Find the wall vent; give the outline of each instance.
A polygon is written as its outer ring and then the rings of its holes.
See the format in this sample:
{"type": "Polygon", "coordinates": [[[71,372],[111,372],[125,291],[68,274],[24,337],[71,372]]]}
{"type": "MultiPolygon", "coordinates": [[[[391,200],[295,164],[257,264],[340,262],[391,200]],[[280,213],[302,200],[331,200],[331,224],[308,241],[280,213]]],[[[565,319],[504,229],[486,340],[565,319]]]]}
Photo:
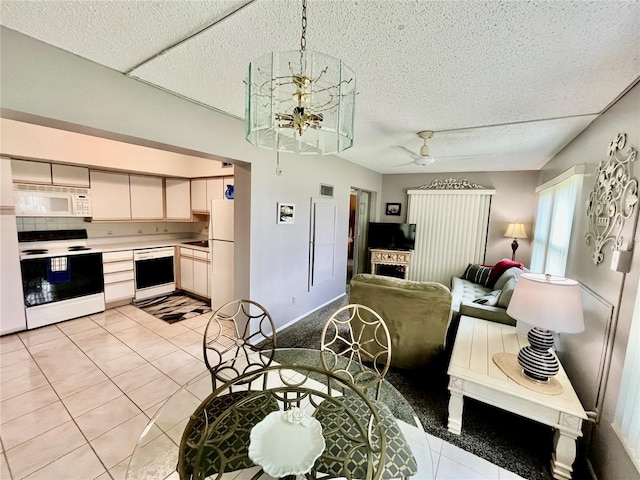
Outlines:
{"type": "Polygon", "coordinates": [[[320,196],[333,198],[334,188],[332,185],[320,184],[320,196]]]}

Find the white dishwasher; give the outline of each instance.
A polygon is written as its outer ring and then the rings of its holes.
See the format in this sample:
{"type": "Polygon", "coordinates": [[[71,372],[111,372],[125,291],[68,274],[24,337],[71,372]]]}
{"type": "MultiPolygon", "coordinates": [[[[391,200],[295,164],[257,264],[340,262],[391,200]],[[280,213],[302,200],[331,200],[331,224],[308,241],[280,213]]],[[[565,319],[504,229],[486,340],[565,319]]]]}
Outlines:
{"type": "Polygon", "coordinates": [[[175,272],[174,251],[174,247],[160,247],[134,251],[135,285],[135,300],[139,300],[174,292],[176,288],[175,279],[175,272]]]}

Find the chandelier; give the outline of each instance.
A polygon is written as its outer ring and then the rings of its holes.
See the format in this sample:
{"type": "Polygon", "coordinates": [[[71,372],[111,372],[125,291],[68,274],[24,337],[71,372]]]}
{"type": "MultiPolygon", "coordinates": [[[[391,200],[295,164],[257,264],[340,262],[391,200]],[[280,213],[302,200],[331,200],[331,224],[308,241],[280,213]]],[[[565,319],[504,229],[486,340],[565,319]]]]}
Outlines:
{"type": "Polygon", "coordinates": [[[277,151],[301,154],[336,154],[351,147],[353,143],[353,133],[355,98],[355,73],[339,59],[320,53],[306,50],[306,29],[307,23],[306,0],[302,0],[302,32],[299,51],[272,52],[257,59],[249,64],[246,97],[246,140],[258,147],[277,151]]]}

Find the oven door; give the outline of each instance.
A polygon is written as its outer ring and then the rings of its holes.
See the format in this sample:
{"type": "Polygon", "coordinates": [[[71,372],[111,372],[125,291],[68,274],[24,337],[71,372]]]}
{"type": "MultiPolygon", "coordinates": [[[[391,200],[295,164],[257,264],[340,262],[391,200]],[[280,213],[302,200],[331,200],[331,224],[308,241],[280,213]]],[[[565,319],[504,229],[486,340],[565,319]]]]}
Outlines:
{"type": "Polygon", "coordinates": [[[30,307],[102,293],[104,288],[102,253],[94,253],[38,258],[26,258],[21,260],[21,271],[25,306],[30,307]]]}
{"type": "Polygon", "coordinates": [[[172,246],[168,248],[162,248],[134,251],[136,293],[134,298],[137,300],[165,294],[175,291],[175,281],[174,250],[172,246]]]}

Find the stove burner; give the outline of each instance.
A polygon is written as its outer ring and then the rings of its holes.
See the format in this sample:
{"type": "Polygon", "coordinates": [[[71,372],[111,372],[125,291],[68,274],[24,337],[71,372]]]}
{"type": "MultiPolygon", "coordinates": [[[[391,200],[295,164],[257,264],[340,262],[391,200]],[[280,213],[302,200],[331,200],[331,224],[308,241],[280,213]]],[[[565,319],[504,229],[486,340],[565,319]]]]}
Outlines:
{"type": "Polygon", "coordinates": [[[82,246],[70,246],[72,247],[68,247],[68,251],[77,251],[88,250],[92,249],[90,247],[82,246]]]}
{"type": "Polygon", "coordinates": [[[22,251],[23,254],[28,255],[44,254],[48,252],[48,250],[46,249],[29,249],[22,251]]]}

